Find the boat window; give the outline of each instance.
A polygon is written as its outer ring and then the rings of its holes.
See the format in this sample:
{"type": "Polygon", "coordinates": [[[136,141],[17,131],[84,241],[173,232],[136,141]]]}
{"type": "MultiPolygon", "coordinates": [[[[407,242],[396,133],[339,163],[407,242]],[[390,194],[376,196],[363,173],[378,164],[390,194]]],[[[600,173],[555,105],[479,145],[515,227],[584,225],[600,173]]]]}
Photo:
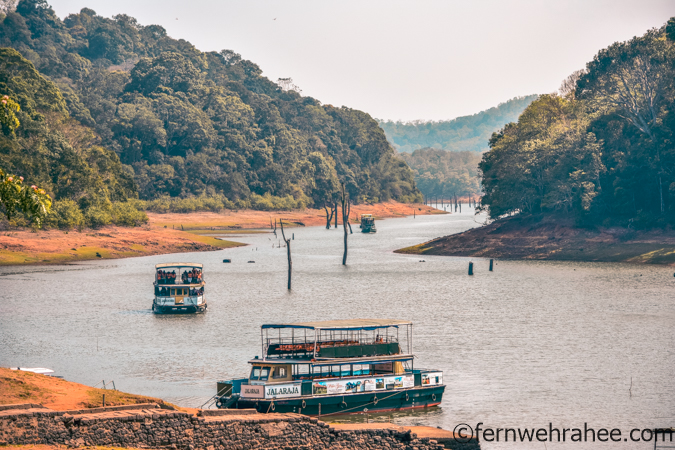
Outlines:
{"type": "Polygon", "coordinates": [[[263,381],[268,380],[270,369],[269,367],[263,367],[260,373],[260,377],[259,379],[263,381]]]}
{"type": "Polygon", "coordinates": [[[342,365],[340,368],[340,376],[343,377],[347,377],[351,375],[351,365],[347,364],[348,365],[342,365]]]}
{"type": "Polygon", "coordinates": [[[171,289],[171,295],[174,296],[176,295],[176,289],[171,289]]]}
{"type": "Polygon", "coordinates": [[[261,368],[259,367],[253,367],[251,372],[250,379],[253,380],[258,380],[260,376],[261,368]]]}
{"type": "Polygon", "coordinates": [[[287,368],[284,366],[280,366],[275,368],[273,374],[273,378],[286,378],[287,376],[287,368]]]}
{"type": "Polygon", "coordinates": [[[353,368],[353,375],[356,376],[365,375],[369,375],[370,373],[370,365],[364,364],[366,365],[354,365],[353,368]]]}

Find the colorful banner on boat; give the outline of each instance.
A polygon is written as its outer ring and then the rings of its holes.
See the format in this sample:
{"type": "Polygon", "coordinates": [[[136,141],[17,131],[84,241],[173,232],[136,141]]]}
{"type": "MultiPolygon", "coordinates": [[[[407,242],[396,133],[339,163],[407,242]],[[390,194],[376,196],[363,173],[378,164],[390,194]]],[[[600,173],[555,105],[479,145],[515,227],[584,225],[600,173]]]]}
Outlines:
{"type": "Polygon", "coordinates": [[[409,388],[414,387],[414,375],[401,375],[399,376],[389,376],[378,378],[322,381],[313,383],[313,395],[331,395],[381,390],[392,389],[409,388]]]}
{"type": "Polygon", "coordinates": [[[438,385],[443,384],[442,377],[442,372],[433,372],[431,373],[426,373],[422,374],[422,378],[421,382],[423,386],[428,385],[438,385]]]}

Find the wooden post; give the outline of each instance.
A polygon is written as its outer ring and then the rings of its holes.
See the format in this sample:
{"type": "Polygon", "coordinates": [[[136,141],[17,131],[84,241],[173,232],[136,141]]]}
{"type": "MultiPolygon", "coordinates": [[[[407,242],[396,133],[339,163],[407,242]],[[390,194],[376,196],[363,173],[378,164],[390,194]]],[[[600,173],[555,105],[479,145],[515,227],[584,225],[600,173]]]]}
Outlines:
{"type": "MultiPolygon", "coordinates": [[[[345,192],[345,187],[344,182],[341,182],[341,192],[342,200],[341,198],[342,213],[344,236],[344,252],[343,256],[342,265],[346,265],[348,249],[348,234],[347,230],[348,224],[348,219],[347,206],[346,202],[348,201],[345,192]]],[[[337,226],[337,213],[336,215],[336,228],[337,226]]]]}
{"type": "Polygon", "coordinates": [[[318,417],[320,420],[321,414],[321,403],[319,403],[318,406],[318,417]]]}
{"type": "Polygon", "coordinates": [[[493,271],[493,259],[490,259],[489,266],[489,271],[493,271]]]}
{"type": "Polygon", "coordinates": [[[282,236],[286,244],[287,251],[288,267],[288,281],[287,290],[291,290],[292,265],[291,252],[291,244],[290,239],[286,239],[285,237],[282,219],[279,220],[281,228],[282,236]]]}
{"type": "Polygon", "coordinates": [[[469,262],[468,275],[472,276],[473,274],[473,262],[469,262]]]}
{"type": "Polygon", "coordinates": [[[103,394],[102,397],[102,406],[105,407],[105,394],[103,394]]]}

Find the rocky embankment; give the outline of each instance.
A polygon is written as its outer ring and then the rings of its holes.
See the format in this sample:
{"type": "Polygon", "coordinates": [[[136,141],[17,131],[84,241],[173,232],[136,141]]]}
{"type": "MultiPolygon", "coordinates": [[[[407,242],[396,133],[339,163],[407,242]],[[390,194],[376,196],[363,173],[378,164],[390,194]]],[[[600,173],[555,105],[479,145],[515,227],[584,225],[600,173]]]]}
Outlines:
{"type": "MultiPolygon", "coordinates": [[[[35,404],[0,405],[0,445],[17,445],[40,444],[53,446],[66,445],[70,447],[95,446],[108,446],[134,448],[163,448],[187,450],[264,449],[379,449],[434,450],[446,448],[435,440],[428,438],[419,438],[409,430],[374,428],[351,430],[335,429],[317,419],[297,414],[259,414],[253,410],[200,411],[197,415],[169,409],[163,409],[154,404],[106,407],[81,410],[59,411],[51,410],[35,404]]],[[[467,444],[453,445],[453,449],[466,450],[479,448],[475,441],[467,444]]]]}
{"type": "Polygon", "coordinates": [[[557,217],[530,216],[526,217],[516,216],[498,220],[490,224],[453,235],[438,238],[422,244],[397,250],[398,253],[452,256],[480,257],[506,259],[516,259],[621,262],[675,265],[675,232],[670,230],[635,231],[623,228],[608,228],[588,229],[576,227],[571,220],[557,217]]]}

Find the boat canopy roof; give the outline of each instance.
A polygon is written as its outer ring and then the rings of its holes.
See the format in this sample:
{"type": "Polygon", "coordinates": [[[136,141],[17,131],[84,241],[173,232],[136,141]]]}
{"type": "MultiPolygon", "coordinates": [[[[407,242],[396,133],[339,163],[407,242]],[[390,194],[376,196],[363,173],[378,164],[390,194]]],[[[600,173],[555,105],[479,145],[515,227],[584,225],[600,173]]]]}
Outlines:
{"type": "Polygon", "coordinates": [[[197,267],[202,269],[203,265],[199,263],[190,263],[178,262],[176,263],[166,263],[156,264],[155,269],[156,267],[156,270],[167,268],[181,268],[188,267],[193,268],[197,267]]]}
{"type": "Polygon", "coordinates": [[[279,324],[263,324],[261,328],[264,329],[291,328],[302,329],[325,330],[348,330],[355,329],[372,330],[380,328],[395,327],[412,325],[412,322],[408,321],[385,319],[352,319],[348,320],[336,320],[328,321],[306,322],[279,324]]]}

